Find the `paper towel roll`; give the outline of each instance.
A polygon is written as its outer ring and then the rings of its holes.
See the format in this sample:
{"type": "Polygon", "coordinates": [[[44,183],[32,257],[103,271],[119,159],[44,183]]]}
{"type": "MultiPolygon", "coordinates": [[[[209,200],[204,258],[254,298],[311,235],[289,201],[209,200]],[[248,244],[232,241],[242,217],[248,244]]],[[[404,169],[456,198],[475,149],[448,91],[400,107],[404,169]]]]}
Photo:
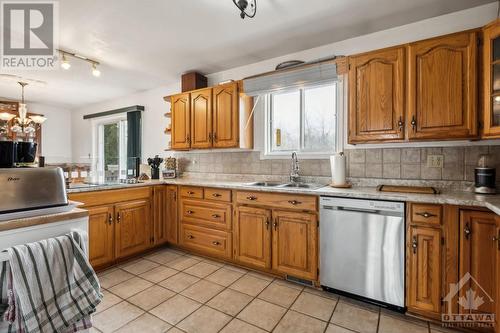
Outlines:
{"type": "Polygon", "coordinates": [[[333,185],[344,185],[346,182],[346,160],[345,156],[342,151],[330,157],[332,178],[333,185]]]}

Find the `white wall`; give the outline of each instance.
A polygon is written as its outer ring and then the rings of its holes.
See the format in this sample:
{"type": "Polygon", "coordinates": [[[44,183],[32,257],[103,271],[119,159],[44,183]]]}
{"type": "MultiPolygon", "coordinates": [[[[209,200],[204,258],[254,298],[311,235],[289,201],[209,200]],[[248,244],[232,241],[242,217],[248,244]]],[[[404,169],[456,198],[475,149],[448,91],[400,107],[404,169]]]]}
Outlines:
{"type": "MultiPolygon", "coordinates": [[[[208,75],[210,85],[216,84],[221,81],[232,79],[238,80],[248,76],[272,70],[280,62],[297,59],[307,61],[338,55],[348,55],[410,42],[482,26],[496,18],[497,6],[496,2],[486,5],[429,19],[390,29],[342,41],[244,66],[208,75]]],[[[73,111],[72,118],[73,158],[75,162],[87,161],[92,150],[90,121],[82,118],[84,114],[95,113],[138,104],[146,106],[143,116],[143,159],[157,154],[161,156],[166,155],[164,151],[169,137],[162,132],[168,122],[162,115],[168,110],[168,104],[163,101],[163,96],[180,92],[180,82],[176,84],[130,95],[119,99],[87,106],[73,111]]]]}

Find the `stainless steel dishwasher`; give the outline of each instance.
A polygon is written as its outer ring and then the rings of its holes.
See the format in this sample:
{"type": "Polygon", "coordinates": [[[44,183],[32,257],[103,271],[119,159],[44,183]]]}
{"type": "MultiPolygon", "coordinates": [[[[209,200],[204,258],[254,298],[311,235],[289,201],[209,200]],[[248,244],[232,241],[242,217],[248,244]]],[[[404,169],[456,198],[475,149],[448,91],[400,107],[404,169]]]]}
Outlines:
{"type": "Polygon", "coordinates": [[[320,201],[320,283],[324,289],[361,299],[400,311],[404,311],[405,279],[405,239],[404,202],[397,202],[327,197],[321,196],[320,201]]]}

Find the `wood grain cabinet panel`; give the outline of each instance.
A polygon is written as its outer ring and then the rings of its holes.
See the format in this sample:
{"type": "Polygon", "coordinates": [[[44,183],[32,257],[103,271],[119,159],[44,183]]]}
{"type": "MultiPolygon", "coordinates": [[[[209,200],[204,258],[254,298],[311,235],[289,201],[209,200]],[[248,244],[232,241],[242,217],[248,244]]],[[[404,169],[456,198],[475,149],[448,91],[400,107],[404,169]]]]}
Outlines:
{"type": "Polygon", "coordinates": [[[237,82],[217,86],[213,88],[213,146],[217,148],[224,148],[239,147],[239,125],[238,102],[238,93],[237,82]]]}
{"type": "Polygon", "coordinates": [[[190,94],[187,93],[171,96],[171,115],[172,119],[171,134],[171,145],[172,149],[176,149],[183,150],[191,148],[191,121],[190,94]]]}
{"type": "Polygon", "coordinates": [[[482,297],[483,303],[476,309],[466,309],[462,306],[458,307],[461,313],[489,313],[496,314],[498,305],[496,298],[499,281],[498,268],[497,266],[500,249],[498,238],[499,236],[499,226],[497,223],[498,218],[495,213],[469,210],[462,210],[460,213],[460,250],[459,277],[460,279],[469,273],[473,279],[469,279],[464,287],[460,289],[460,298],[467,299],[467,293],[471,291],[478,297],[482,297]]]}
{"type": "Polygon", "coordinates": [[[113,205],[107,205],[105,206],[99,206],[88,208],[89,214],[89,260],[94,268],[108,265],[113,262],[114,258],[114,209],[113,205]]]}
{"type": "Polygon", "coordinates": [[[407,269],[409,273],[408,280],[407,304],[410,311],[421,312],[425,312],[428,316],[439,319],[441,314],[441,276],[442,272],[441,247],[441,230],[437,228],[433,228],[421,226],[417,226],[411,225],[409,229],[407,241],[408,245],[407,253],[409,257],[407,269]]]}
{"type": "Polygon", "coordinates": [[[310,280],[317,280],[317,264],[318,260],[317,241],[317,218],[314,214],[294,212],[278,211],[273,211],[272,252],[272,269],[293,276],[310,280]]]}
{"type": "Polygon", "coordinates": [[[232,225],[231,220],[231,214],[232,210],[230,205],[226,204],[208,202],[201,200],[196,200],[182,199],[180,206],[180,215],[183,223],[199,224],[210,228],[230,230],[232,225]]]}
{"type": "Polygon", "coordinates": [[[167,243],[167,187],[162,185],[153,187],[153,222],[154,230],[153,228],[154,242],[155,245],[167,243]]]}
{"type": "Polygon", "coordinates": [[[191,142],[191,148],[208,148],[212,147],[212,88],[199,90],[191,93],[191,133],[192,137],[191,142]]]}
{"type": "Polygon", "coordinates": [[[405,79],[405,47],[400,47],[380,50],[350,57],[349,86],[350,95],[349,108],[349,143],[373,141],[396,141],[404,139],[405,79]]]}
{"type": "Polygon", "coordinates": [[[409,57],[408,114],[407,127],[409,139],[445,139],[472,138],[477,136],[477,80],[477,42],[476,31],[460,33],[417,42],[410,44],[408,49],[409,57]]]}
{"type": "Polygon", "coordinates": [[[236,213],[236,221],[234,227],[234,259],[239,262],[245,264],[258,268],[271,269],[271,211],[266,209],[247,207],[238,207],[236,213]]]}
{"type": "Polygon", "coordinates": [[[151,206],[149,200],[139,200],[135,201],[120,203],[115,205],[116,222],[115,229],[115,235],[116,257],[117,259],[129,256],[140,252],[150,247],[151,240],[150,225],[150,214],[151,206]]]}
{"type": "Polygon", "coordinates": [[[185,224],[181,224],[180,243],[185,247],[208,255],[212,255],[226,259],[232,259],[231,245],[232,241],[231,233],[223,231],[206,228],[199,226],[185,224]]]}
{"type": "Polygon", "coordinates": [[[178,195],[178,187],[175,185],[167,185],[167,191],[166,195],[167,199],[166,206],[166,238],[169,243],[174,244],[178,244],[178,203],[177,199],[178,195]]]}

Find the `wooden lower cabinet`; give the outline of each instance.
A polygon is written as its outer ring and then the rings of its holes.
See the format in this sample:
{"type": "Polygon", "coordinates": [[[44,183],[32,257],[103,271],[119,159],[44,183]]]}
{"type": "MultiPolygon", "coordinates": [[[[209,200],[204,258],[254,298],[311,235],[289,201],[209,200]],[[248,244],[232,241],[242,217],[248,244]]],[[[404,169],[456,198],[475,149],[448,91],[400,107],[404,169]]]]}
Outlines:
{"type": "Polygon", "coordinates": [[[271,269],[271,211],[266,209],[247,207],[242,206],[237,208],[236,213],[236,222],[234,226],[234,259],[239,262],[259,268],[267,269],[271,269]]]}
{"type": "Polygon", "coordinates": [[[219,230],[214,230],[195,225],[181,224],[180,240],[180,244],[185,247],[201,252],[204,254],[215,256],[224,259],[231,259],[232,240],[231,233],[219,230]]]}
{"type": "Polygon", "coordinates": [[[166,192],[166,205],[165,203],[166,215],[165,227],[166,233],[166,239],[169,243],[174,244],[178,244],[178,200],[177,202],[178,194],[178,187],[175,185],[168,185],[166,192]]]}
{"type": "Polygon", "coordinates": [[[153,232],[154,236],[153,240],[155,245],[159,245],[167,243],[176,244],[178,243],[177,203],[177,185],[159,185],[153,187],[153,222],[154,228],[153,232]]]}
{"type": "Polygon", "coordinates": [[[409,227],[408,240],[409,245],[407,250],[408,258],[407,262],[408,276],[408,281],[407,304],[410,311],[426,315],[435,319],[439,319],[441,315],[441,280],[442,276],[441,229],[422,226],[417,226],[413,225],[409,227]]]}
{"type": "Polygon", "coordinates": [[[115,205],[116,222],[115,229],[115,241],[116,257],[117,259],[133,255],[143,251],[150,247],[152,242],[152,239],[150,231],[150,219],[151,207],[150,200],[138,200],[136,201],[120,203],[115,205]]]}
{"type": "Polygon", "coordinates": [[[114,225],[113,221],[114,217],[114,209],[113,205],[107,205],[103,206],[99,206],[88,208],[89,214],[89,259],[93,267],[97,267],[107,265],[114,260],[114,225]]]}

